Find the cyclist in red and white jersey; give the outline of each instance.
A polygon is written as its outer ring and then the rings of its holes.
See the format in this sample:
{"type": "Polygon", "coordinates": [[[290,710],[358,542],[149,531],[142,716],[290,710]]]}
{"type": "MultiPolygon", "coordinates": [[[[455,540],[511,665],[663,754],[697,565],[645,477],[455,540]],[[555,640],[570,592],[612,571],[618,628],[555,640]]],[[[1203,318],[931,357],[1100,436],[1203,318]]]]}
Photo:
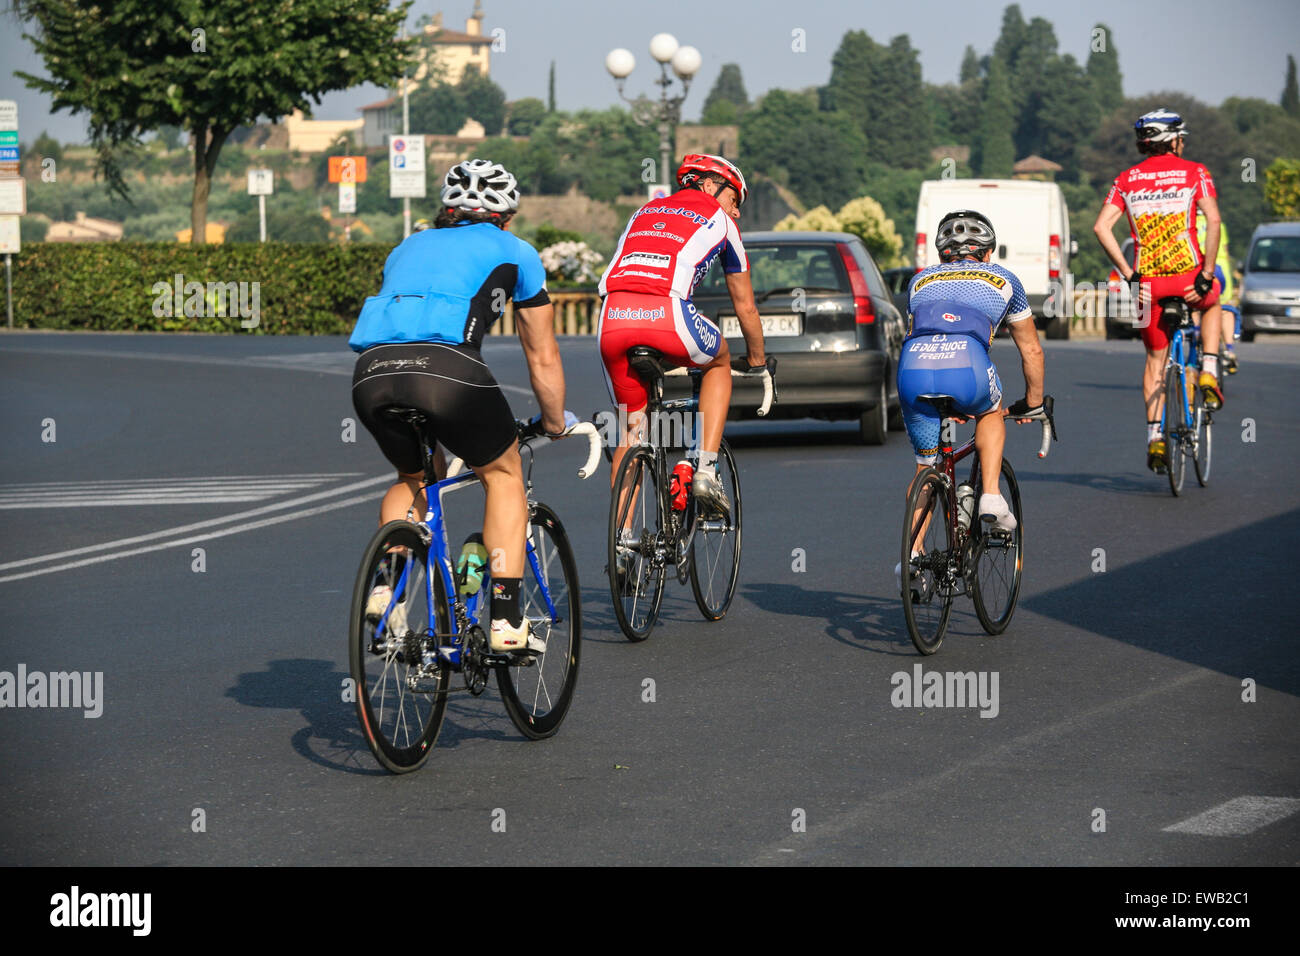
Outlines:
{"type": "Polygon", "coordinates": [[[598,287],[603,300],[597,338],[607,382],[613,401],[626,409],[627,430],[614,454],[611,480],[643,427],[648,397],[644,383],[630,366],[627,351],[636,346],[654,347],[672,364],[704,368],[699,403],[701,426],[699,457],[691,488],[699,501],[714,512],[726,514],[731,507],[716,473],[716,461],[731,395],[730,352],[719,328],[691,303],[692,290],[719,256],[747,349],[750,368],[765,366],[765,342],[748,270],[749,265],[735,221],[748,192],[744,177],[732,163],[718,156],[695,154],[685,156],[676,176],[680,191],[645,204],[631,217],[598,287]]]}
{"type": "MultiPolygon", "coordinates": [[[[1160,387],[1171,331],[1153,309],[1161,298],[1180,296],[1196,309],[1205,310],[1219,302],[1213,273],[1220,237],[1220,218],[1212,176],[1203,165],[1182,159],[1186,129],[1180,115],[1161,109],[1143,115],[1135,123],[1138,150],[1148,157],[1116,178],[1094,226],[1094,234],[1125,281],[1140,284],[1137,300],[1142,311],[1142,337],[1147,353],[1142,381],[1148,435],[1148,467],[1156,471],[1165,465],[1166,451],[1160,432],[1163,398],[1160,387]],[[1128,264],[1111,230],[1125,211],[1128,215],[1137,250],[1136,267],[1128,264]],[[1196,225],[1197,210],[1205,213],[1206,229],[1205,250],[1200,247],[1196,225]]],[[[1211,411],[1222,406],[1223,396],[1217,381],[1220,331],[1216,309],[1201,320],[1202,368],[1198,384],[1211,411]]]]}

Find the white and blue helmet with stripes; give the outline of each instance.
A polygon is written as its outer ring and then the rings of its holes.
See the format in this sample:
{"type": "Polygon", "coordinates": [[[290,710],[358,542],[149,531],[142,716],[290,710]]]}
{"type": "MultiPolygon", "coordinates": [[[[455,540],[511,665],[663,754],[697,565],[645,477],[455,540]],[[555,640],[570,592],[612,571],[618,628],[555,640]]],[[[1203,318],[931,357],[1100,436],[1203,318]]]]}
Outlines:
{"type": "Polygon", "coordinates": [[[1165,108],[1161,108],[1142,115],[1134,124],[1138,141],[1151,143],[1170,142],[1186,133],[1184,122],[1180,114],[1165,108]]]}

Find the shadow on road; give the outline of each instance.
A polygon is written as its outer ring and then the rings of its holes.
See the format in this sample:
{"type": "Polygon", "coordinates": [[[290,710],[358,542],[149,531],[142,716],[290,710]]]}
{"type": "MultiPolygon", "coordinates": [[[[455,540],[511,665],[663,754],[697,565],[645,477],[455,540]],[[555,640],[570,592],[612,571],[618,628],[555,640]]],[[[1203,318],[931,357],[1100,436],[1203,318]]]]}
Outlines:
{"type": "Polygon", "coordinates": [[[1020,602],[1024,608],[1113,639],[1295,695],[1300,693],[1300,654],[1296,653],[1297,613],[1292,589],[1296,587],[1296,559],[1286,543],[1300,534],[1300,508],[1121,568],[1101,573],[1020,602]]]}
{"type": "Polygon", "coordinates": [[[833,591],[815,590],[794,585],[765,582],[761,584],[743,585],[743,596],[760,609],[775,614],[788,616],[793,615],[827,622],[823,632],[843,644],[868,651],[894,656],[915,654],[914,649],[906,633],[901,605],[897,599],[891,600],[833,591]]]}
{"type": "Polygon", "coordinates": [[[1138,474],[1134,473],[1116,474],[1084,473],[1049,473],[1036,470],[1018,468],[1015,475],[1020,483],[1046,482],[1077,485],[1100,491],[1139,497],[1170,498],[1167,477],[1151,473],[1138,474]]]}

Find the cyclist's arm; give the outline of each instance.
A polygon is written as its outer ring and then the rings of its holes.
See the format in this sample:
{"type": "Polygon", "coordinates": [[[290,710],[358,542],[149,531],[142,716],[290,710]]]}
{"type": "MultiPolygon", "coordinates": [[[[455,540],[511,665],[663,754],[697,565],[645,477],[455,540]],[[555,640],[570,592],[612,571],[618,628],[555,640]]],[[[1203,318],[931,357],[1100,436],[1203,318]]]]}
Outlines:
{"type": "Polygon", "coordinates": [[[761,319],[755,301],[749,272],[726,273],[725,278],[728,290],[747,346],[748,362],[751,368],[766,364],[765,345],[761,319]]]}
{"type": "Polygon", "coordinates": [[[1102,208],[1094,225],[1094,234],[1105,252],[1115,266],[1121,277],[1127,281],[1132,275],[1134,270],[1124,258],[1120,244],[1114,235],[1113,228],[1123,214],[1122,209],[1108,202],[1102,208]]]}
{"type": "Polygon", "coordinates": [[[515,308],[516,324],[529,368],[531,385],[539,403],[543,426],[548,433],[557,434],[565,429],[565,384],[561,357],[554,331],[554,306],[548,302],[534,307],[519,307],[515,308]]]}
{"type": "Polygon", "coordinates": [[[1009,332],[1020,352],[1022,359],[1022,367],[1026,388],[1025,400],[1032,409],[1042,404],[1044,379],[1044,356],[1034,321],[1030,319],[1009,323],[1009,332]]]}
{"type": "Polygon", "coordinates": [[[1205,214],[1206,228],[1206,248],[1202,250],[1203,258],[1201,265],[1201,274],[1206,274],[1208,266],[1208,274],[1212,279],[1215,264],[1217,260],[1221,235],[1221,219],[1216,198],[1212,196],[1202,195],[1197,200],[1198,209],[1205,214]]]}

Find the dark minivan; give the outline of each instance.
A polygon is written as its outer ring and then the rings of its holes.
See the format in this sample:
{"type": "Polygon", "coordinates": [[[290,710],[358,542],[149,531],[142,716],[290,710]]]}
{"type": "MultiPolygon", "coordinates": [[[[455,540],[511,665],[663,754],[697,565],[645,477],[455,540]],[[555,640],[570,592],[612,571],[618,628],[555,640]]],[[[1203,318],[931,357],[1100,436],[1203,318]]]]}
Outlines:
{"type": "MultiPolygon", "coordinates": [[[[888,427],[901,428],[895,371],[906,329],[904,321],[878,268],[860,238],[850,234],[831,232],[754,232],[743,237],[757,306],[763,322],[767,353],[777,358],[776,386],[779,398],[767,419],[814,418],[828,420],[857,420],[861,440],[867,444],[883,444],[888,427]]],[[[719,325],[733,356],[744,356],[746,348],[720,266],[716,262],[695,289],[692,301],[698,309],[719,325]]],[[[735,378],[729,419],[753,419],[761,397],[760,387],[735,378]]],[[[665,397],[679,397],[689,391],[687,379],[673,376],[665,382],[665,397]]]]}

